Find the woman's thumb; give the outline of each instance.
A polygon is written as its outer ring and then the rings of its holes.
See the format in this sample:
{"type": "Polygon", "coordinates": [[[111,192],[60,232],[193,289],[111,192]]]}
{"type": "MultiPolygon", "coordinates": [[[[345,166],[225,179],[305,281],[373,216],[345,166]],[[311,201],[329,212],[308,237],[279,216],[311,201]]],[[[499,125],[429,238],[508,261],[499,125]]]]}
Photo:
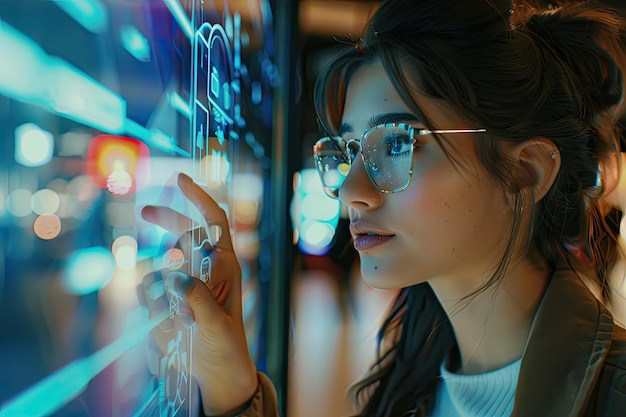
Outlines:
{"type": "Polygon", "coordinates": [[[202,328],[207,317],[214,317],[218,314],[221,307],[207,286],[200,280],[192,277],[178,270],[172,270],[167,273],[165,277],[165,285],[168,290],[175,293],[187,303],[193,314],[195,322],[202,328]]]}

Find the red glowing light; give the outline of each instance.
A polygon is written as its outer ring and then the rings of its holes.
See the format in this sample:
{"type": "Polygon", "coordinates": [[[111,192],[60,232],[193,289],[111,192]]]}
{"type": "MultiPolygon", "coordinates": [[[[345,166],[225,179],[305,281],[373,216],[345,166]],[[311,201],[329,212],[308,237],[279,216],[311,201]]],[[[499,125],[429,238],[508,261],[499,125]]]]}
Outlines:
{"type": "Polygon", "coordinates": [[[150,173],[149,168],[149,148],[142,142],[132,138],[112,135],[100,135],[93,138],[89,145],[87,155],[87,175],[96,186],[107,189],[115,194],[121,194],[117,188],[111,189],[111,178],[119,178],[127,174],[130,178],[128,187],[124,187],[124,192],[133,192],[141,188],[148,183],[150,173]]]}

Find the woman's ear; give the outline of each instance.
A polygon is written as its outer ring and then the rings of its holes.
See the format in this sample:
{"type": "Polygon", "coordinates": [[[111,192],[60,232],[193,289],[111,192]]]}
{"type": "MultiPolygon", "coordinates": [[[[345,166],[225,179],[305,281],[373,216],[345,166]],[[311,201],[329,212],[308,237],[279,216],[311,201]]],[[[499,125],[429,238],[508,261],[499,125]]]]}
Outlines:
{"type": "Polygon", "coordinates": [[[611,157],[600,165],[604,190],[603,198],[610,206],[624,212],[626,209],[626,170],[623,169],[626,165],[626,153],[622,152],[617,152],[611,155],[611,157]]]}
{"type": "Polygon", "coordinates": [[[513,161],[519,161],[519,169],[514,173],[515,185],[519,191],[528,187],[532,188],[535,203],[541,200],[547,193],[552,186],[561,167],[561,157],[558,149],[554,143],[548,139],[543,137],[537,137],[523,142],[511,143],[507,143],[505,152],[513,161]]]}

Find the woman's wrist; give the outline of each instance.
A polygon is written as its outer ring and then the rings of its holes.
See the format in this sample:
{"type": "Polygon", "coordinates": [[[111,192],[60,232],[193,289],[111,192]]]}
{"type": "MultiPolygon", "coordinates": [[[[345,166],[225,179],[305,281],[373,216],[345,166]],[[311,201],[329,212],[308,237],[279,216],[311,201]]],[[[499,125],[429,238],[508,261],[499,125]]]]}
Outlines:
{"type": "Polygon", "coordinates": [[[249,408],[251,403],[259,389],[259,380],[255,371],[254,378],[247,381],[242,381],[234,386],[231,385],[228,390],[221,390],[214,385],[206,389],[200,388],[203,412],[205,416],[216,417],[235,417],[240,415],[249,408]]]}
{"type": "MultiPolygon", "coordinates": [[[[256,394],[256,391],[247,401],[238,407],[226,413],[225,413],[218,415],[207,415],[204,417],[240,417],[245,411],[249,409],[256,394]]],[[[258,392],[258,388],[257,386],[257,390],[258,392]]]]}

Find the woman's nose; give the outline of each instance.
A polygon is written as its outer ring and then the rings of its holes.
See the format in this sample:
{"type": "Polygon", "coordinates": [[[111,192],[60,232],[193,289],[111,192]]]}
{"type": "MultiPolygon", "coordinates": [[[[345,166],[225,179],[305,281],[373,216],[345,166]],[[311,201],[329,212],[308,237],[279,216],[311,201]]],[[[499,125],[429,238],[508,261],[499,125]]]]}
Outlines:
{"type": "Polygon", "coordinates": [[[377,190],[368,177],[361,155],[359,153],[351,164],[350,170],[338,192],[339,198],[346,206],[363,209],[371,209],[379,206],[383,199],[383,193],[377,190]]]}

